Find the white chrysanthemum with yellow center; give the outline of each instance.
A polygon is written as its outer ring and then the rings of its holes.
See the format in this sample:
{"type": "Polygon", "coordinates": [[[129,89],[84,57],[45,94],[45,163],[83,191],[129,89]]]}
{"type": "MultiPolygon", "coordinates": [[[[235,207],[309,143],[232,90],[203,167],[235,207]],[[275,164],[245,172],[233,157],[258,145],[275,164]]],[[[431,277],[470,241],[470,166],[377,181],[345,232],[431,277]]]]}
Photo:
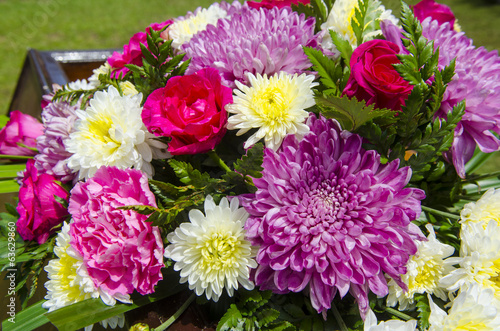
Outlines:
{"type": "MultiPolygon", "coordinates": [[[[349,42],[353,48],[359,46],[354,32],[352,28],[351,22],[355,17],[355,12],[359,4],[358,0],[336,0],[330,12],[326,23],[321,26],[322,30],[327,32],[324,35],[322,43],[323,48],[333,51],[337,50],[331,39],[328,30],[331,30],[339,34],[341,37],[349,42]]],[[[367,13],[365,19],[365,26],[362,37],[364,42],[372,39],[381,33],[380,26],[380,22],[384,20],[389,20],[398,25],[398,20],[392,15],[391,10],[386,10],[380,1],[376,0],[364,0],[369,2],[367,13]]]]}
{"type": "Polygon", "coordinates": [[[226,198],[222,198],[220,204],[216,205],[212,197],[207,195],[205,202],[205,216],[200,210],[191,210],[189,214],[190,223],[183,223],[173,232],[166,237],[170,243],[165,250],[165,256],[175,261],[174,270],[180,271],[181,283],[188,282],[190,289],[195,291],[199,297],[204,291],[208,300],[218,301],[224,288],[231,297],[239,282],[246,289],[250,290],[255,287],[249,279],[249,269],[258,266],[254,260],[255,252],[252,248],[250,243],[245,237],[245,231],[243,227],[248,215],[244,208],[239,208],[239,202],[237,198],[232,198],[230,205],[226,198]]]}
{"type": "Polygon", "coordinates": [[[214,3],[208,9],[201,9],[191,15],[186,17],[185,19],[176,21],[168,27],[169,36],[172,40],[172,47],[179,49],[184,44],[188,42],[196,33],[205,30],[209,24],[215,25],[220,18],[225,18],[227,14],[226,10],[222,9],[218,3],[214,3]]]}
{"type": "MultiPolygon", "coordinates": [[[[100,298],[108,305],[114,305],[116,300],[99,289],[95,287],[94,283],[88,274],[83,263],[83,259],[76,250],[72,249],[70,245],[69,224],[64,223],[62,228],[57,237],[54,252],[57,258],[49,261],[48,265],[44,268],[48,274],[48,280],[45,284],[47,291],[46,300],[41,306],[50,312],[77,302],[92,298],[100,298]]],[[[99,322],[104,325],[110,325],[113,329],[117,326],[123,327],[125,322],[124,315],[121,314],[99,322]]],[[[86,331],[92,330],[92,325],[85,327],[86,331]]],[[[129,298],[124,298],[124,302],[132,303],[129,298]]]]}
{"type": "Polygon", "coordinates": [[[404,321],[400,320],[391,320],[379,322],[377,321],[377,317],[370,308],[366,314],[364,322],[364,326],[363,331],[415,331],[416,329],[417,321],[415,320],[404,321]]]}
{"type": "Polygon", "coordinates": [[[88,79],[89,83],[95,88],[99,86],[101,83],[98,77],[102,74],[106,75],[110,73],[112,69],[111,65],[106,61],[104,64],[97,68],[93,70],[93,74],[88,79]]]}
{"type": "Polygon", "coordinates": [[[459,268],[453,271],[448,275],[441,279],[440,285],[446,287],[448,290],[453,291],[458,289],[465,290],[475,284],[478,284],[483,287],[492,289],[496,297],[500,300],[500,225],[496,222],[489,222],[487,226],[482,222],[476,223],[462,223],[461,234],[461,247],[460,258],[453,259],[455,263],[459,264],[459,268]]]}
{"type": "Polygon", "coordinates": [[[485,289],[476,285],[471,287],[466,291],[462,291],[453,301],[450,309],[446,312],[434,303],[429,294],[429,300],[431,311],[429,319],[430,326],[429,331],[495,331],[500,330],[500,301],[496,299],[491,289],[485,289]]]}
{"type": "Polygon", "coordinates": [[[421,294],[426,293],[435,295],[446,302],[447,297],[445,289],[439,286],[440,279],[455,269],[453,266],[453,260],[445,259],[454,253],[454,249],[452,246],[439,242],[436,238],[432,225],[428,224],[426,227],[429,232],[428,240],[417,242],[418,249],[417,254],[411,257],[406,266],[407,270],[406,274],[402,275],[401,279],[408,287],[408,291],[404,291],[392,278],[389,283],[389,294],[387,300],[387,305],[394,306],[399,303],[399,310],[405,310],[413,304],[414,300],[414,295],[417,293],[421,294]]]}
{"type": "Polygon", "coordinates": [[[100,166],[116,166],[122,169],[129,168],[141,169],[151,177],[153,173],[153,169],[150,163],[155,152],[151,147],[159,142],[154,141],[154,136],[148,132],[142,121],[141,115],[142,109],[141,104],[142,94],[120,96],[118,90],[111,85],[107,91],[98,91],[90,101],[90,105],[85,111],[77,110],[78,119],[75,124],[75,130],[66,142],[66,149],[73,154],[68,160],[69,169],[79,172],[79,178],[91,178],[100,166]]]}
{"type": "Polygon", "coordinates": [[[227,113],[235,114],[228,119],[228,130],[240,129],[236,135],[241,135],[254,128],[258,129],[245,143],[244,147],[248,148],[263,138],[267,147],[277,151],[287,133],[302,136],[309,132],[309,127],[304,123],[309,114],[305,109],[309,108],[315,104],[312,88],[318,84],[314,82],[314,76],[303,74],[299,76],[297,74],[291,75],[284,72],[280,73],[269,78],[266,76],[248,74],[250,86],[246,86],[236,81],[237,89],[235,89],[233,103],[226,106],[227,113]]]}
{"type": "Polygon", "coordinates": [[[492,188],[485,192],[481,198],[475,202],[472,202],[465,205],[461,212],[461,222],[483,222],[486,226],[490,220],[495,221],[500,225],[500,189],[496,189],[492,188]]]}

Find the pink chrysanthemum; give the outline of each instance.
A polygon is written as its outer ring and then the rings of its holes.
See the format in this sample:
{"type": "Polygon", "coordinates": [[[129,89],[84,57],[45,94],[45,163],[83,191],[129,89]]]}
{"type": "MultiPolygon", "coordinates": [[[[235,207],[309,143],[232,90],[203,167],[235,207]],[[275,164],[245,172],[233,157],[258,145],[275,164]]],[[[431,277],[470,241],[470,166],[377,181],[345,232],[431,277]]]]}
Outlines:
{"type": "MultiPolygon", "coordinates": [[[[429,17],[422,22],[423,36],[434,41],[435,48],[439,48],[439,67],[444,68],[452,59],[456,57],[455,75],[446,90],[440,109],[436,115],[445,118],[450,110],[459,102],[465,99],[466,103],[465,113],[455,130],[453,145],[447,153],[446,156],[453,164],[460,177],[465,178],[465,163],[470,160],[477,145],[485,154],[500,150],[500,140],[492,132],[500,134],[500,58],[497,51],[488,51],[483,47],[476,48],[471,39],[467,38],[463,32],[457,32],[450,28],[449,22],[441,24],[429,17]]],[[[401,45],[399,28],[385,21],[383,29],[384,34],[387,39],[401,45]]]]}
{"type": "Polygon", "coordinates": [[[162,277],[161,270],[163,266],[163,245],[159,228],[145,221],[147,217],[134,211],[118,209],[118,207],[133,205],[147,205],[156,207],[155,197],[149,188],[147,175],[138,170],[102,166],[93,177],[84,182],[78,182],[72,190],[68,209],[72,216],[70,227],[71,245],[82,257],[88,273],[97,287],[102,289],[108,294],[119,300],[125,298],[136,289],[142,295],[154,293],[154,287],[162,277]]]}
{"type": "Polygon", "coordinates": [[[77,118],[76,111],[80,106],[79,102],[73,106],[66,102],[51,102],[52,95],[46,95],[43,100],[47,103],[42,112],[42,119],[45,127],[44,134],[37,138],[37,148],[39,152],[35,157],[35,165],[40,173],[46,173],[53,176],[62,182],[68,182],[74,179],[76,174],[67,166],[67,159],[73,154],[66,150],[64,142],[74,130],[74,124],[77,118]]]}
{"type": "Polygon", "coordinates": [[[262,289],[270,289],[279,293],[307,291],[310,296],[313,307],[319,312],[329,309],[337,291],[343,298],[349,291],[356,300],[362,315],[368,310],[368,290],[380,296],[388,295],[388,288],[384,273],[405,287],[399,277],[406,272],[405,266],[410,256],[418,251],[415,240],[422,238],[421,231],[410,222],[417,218],[421,211],[420,200],[425,197],[423,190],[405,187],[412,175],[409,167],[400,168],[398,159],[382,166],[379,154],[372,150],[364,151],[360,136],[342,130],[337,122],[312,115],[307,122],[311,131],[300,142],[292,135],[287,136],[278,152],[266,149],[264,155],[262,178],[254,179],[258,192],[239,198],[250,215],[246,223],[247,235],[253,245],[260,246],[256,259],[259,265],[254,276],[255,283],[262,289]]]}
{"type": "Polygon", "coordinates": [[[318,43],[317,37],[314,33],[315,22],[313,18],[305,19],[304,15],[299,15],[288,7],[268,9],[262,8],[258,10],[249,8],[246,4],[240,11],[225,19],[219,19],[217,26],[209,25],[206,30],[200,32],[193,36],[191,40],[182,47],[187,56],[192,59],[186,74],[191,74],[203,68],[212,67],[220,71],[224,85],[235,88],[235,79],[244,84],[248,84],[246,73],[258,74],[271,76],[281,71],[292,74],[305,72],[311,65],[303,50],[303,46],[317,47],[318,43]]]}

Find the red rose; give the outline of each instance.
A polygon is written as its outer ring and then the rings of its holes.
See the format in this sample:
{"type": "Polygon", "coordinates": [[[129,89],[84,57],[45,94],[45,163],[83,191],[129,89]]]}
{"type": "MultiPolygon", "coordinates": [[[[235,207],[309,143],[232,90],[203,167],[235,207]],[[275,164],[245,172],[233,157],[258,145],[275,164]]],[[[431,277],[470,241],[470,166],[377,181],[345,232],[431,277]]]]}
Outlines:
{"type": "Polygon", "coordinates": [[[44,126],[35,118],[17,110],[10,113],[10,119],[5,126],[0,131],[0,154],[9,155],[16,155],[33,156],[37,154],[37,152],[28,148],[18,145],[21,144],[34,148],[36,147],[36,138],[43,134],[44,126]]]}
{"type": "Polygon", "coordinates": [[[68,196],[68,192],[59,185],[53,176],[46,174],[39,174],[34,164],[34,160],[28,160],[26,168],[19,192],[19,202],[16,209],[20,216],[16,224],[18,233],[25,240],[36,240],[40,245],[48,239],[49,235],[55,231],[54,227],[63,222],[68,215],[67,209],[58,202],[54,196],[67,200],[68,196]]]}
{"type": "Polygon", "coordinates": [[[274,7],[276,7],[280,9],[284,7],[290,7],[292,3],[293,4],[298,5],[298,3],[302,3],[302,4],[306,5],[310,3],[310,0],[264,0],[260,2],[252,1],[248,1],[247,3],[249,7],[257,9],[261,8],[265,8],[270,9],[274,7]]]}
{"type": "Polygon", "coordinates": [[[413,86],[403,79],[398,72],[394,69],[393,64],[400,62],[396,55],[399,53],[399,47],[394,43],[384,40],[373,40],[364,43],[354,50],[350,61],[351,73],[343,93],[349,97],[355,97],[359,100],[365,100],[368,105],[373,104],[378,108],[386,108],[394,110],[400,110],[406,99],[412,90],[413,86]]]}
{"type": "Polygon", "coordinates": [[[142,119],[148,130],[158,136],[164,136],[173,138],[169,144],[168,151],[174,155],[203,153],[212,149],[219,143],[226,131],[227,115],[224,106],[232,101],[232,90],[221,84],[221,79],[218,70],[211,68],[205,68],[191,75],[173,77],[167,83],[166,87],[158,89],[149,95],[144,105],[142,119]]]}
{"type": "Polygon", "coordinates": [[[432,20],[437,20],[439,24],[442,24],[448,22],[450,23],[450,29],[454,29],[455,17],[451,9],[447,6],[443,4],[439,4],[432,0],[422,0],[417,4],[412,7],[415,17],[421,22],[428,17],[432,17],[432,20]]]}

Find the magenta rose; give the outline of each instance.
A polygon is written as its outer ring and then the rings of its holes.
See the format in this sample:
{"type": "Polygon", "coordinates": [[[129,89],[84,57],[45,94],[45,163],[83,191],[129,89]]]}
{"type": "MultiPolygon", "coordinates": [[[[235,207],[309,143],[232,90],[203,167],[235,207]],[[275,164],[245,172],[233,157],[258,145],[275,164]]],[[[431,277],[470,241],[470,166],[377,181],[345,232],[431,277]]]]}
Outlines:
{"type": "Polygon", "coordinates": [[[29,156],[33,156],[37,154],[37,152],[28,148],[19,146],[22,144],[34,148],[36,147],[36,138],[43,134],[44,126],[35,118],[17,110],[10,113],[10,121],[0,130],[0,154],[8,155],[29,156]]]}
{"type": "Polygon", "coordinates": [[[440,25],[447,22],[450,23],[450,29],[453,29],[455,21],[455,17],[451,9],[447,5],[437,3],[433,0],[422,0],[417,4],[412,7],[415,17],[421,22],[428,17],[432,17],[433,20],[437,20],[440,25]]]}
{"type": "Polygon", "coordinates": [[[38,171],[34,164],[34,160],[28,160],[19,192],[19,202],[16,209],[20,216],[16,224],[18,233],[25,240],[35,240],[40,244],[46,242],[49,236],[55,232],[55,227],[64,221],[69,214],[67,210],[61,203],[56,200],[55,196],[67,201],[68,196],[68,192],[63,188],[59,184],[53,176],[43,173],[38,175],[38,171]]]}
{"type": "Polygon", "coordinates": [[[128,44],[123,46],[123,52],[114,52],[112,56],[108,58],[108,62],[113,69],[111,77],[117,78],[121,75],[123,76],[129,72],[129,69],[124,66],[127,64],[132,64],[142,66],[142,62],[143,58],[142,51],[140,45],[143,44],[147,47],[147,34],[149,31],[149,27],[156,31],[160,30],[167,25],[173,22],[169,20],[162,23],[154,23],[149,26],[146,30],[146,32],[139,32],[133,35],[128,44]]]}
{"type": "Polygon", "coordinates": [[[399,53],[399,47],[395,44],[389,41],[376,39],[364,43],[354,50],[350,61],[351,73],[345,88],[343,94],[349,97],[355,97],[359,100],[365,100],[368,105],[373,104],[378,108],[386,108],[394,110],[400,110],[406,99],[412,90],[412,86],[399,75],[392,65],[400,62],[396,55],[399,53]]]}
{"type": "Polygon", "coordinates": [[[286,7],[290,7],[292,4],[297,5],[300,3],[306,5],[310,3],[310,0],[264,0],[260,2],[252,1],[247,1],[248,6],[255,9],[264,8],[270,9],[274,7],[281,8],[286,7]]]}
{"type": "Polygon", "coordinates": [[[226,132],[227,114],[224,107],[233,101],[231,89],[221,84],[221,80],[218,70],[211,68],[205,68],[191,75],[177,76],[170,79],[165,87],[156,90],[147,97],[142,114],[142,119],[148,130],[158,136],[164,136],[173,138],[169,144],[168,151],[174,155],[204,153],[214,148],[220,141],[226,132]]]}
{"type": "Polygon", "coordinates": [[[77,183],[71,192],[68,208],[73,220],[70,226],[71,246],[82,256],[89,275],[93,279],[95,286],[102,289],[108,294],[114,297],[124,297],[136,290],[141,294],[146,295],[154,292],[154,287],[162,277],[161,270],[164,266],[163,261],[163,244],[159,228],[146,222],[147,217],[134,211],[118,209],[118,207],[133,205],[147,205],[156,207],[155,197],[149,188],[147,175],[138,170],[103,166],[88,181],[77,183]]]}

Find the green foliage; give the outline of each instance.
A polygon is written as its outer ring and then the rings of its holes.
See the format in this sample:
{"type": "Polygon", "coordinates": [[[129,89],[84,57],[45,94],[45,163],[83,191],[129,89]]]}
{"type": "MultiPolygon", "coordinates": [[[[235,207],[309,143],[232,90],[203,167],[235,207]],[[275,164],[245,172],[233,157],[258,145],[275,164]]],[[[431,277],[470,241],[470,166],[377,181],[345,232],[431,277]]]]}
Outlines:
{"type": "Polygon", "coordinates": [[[127,64],[126,66],[132,72],[125,77],[130,77],[139,92],[143,93],[143,103],[152,91],[165,86],[167,82],[171,77],[176,76],[183,75],[189,65],[190,60],[184,61],[185,54],[175,54],[171,45],[173,40],[165,41],[160,35],[168,26],[159,31],[155,31],[151,27],[147,36],[147,46],[141,43],[141,49],[143,57],[143,63],[141,67],[133,64],[127,64]]]}
{"type": "Polygon", "coordinates": [[[355,98],[331,96],[316,97],[316,103],[323,115],[328,118],[333,118],[339,121],[343,129],[354,132],[363,125],[375,119],[380,119],[386,123],[395,122],[394,111],[387,109],[377,109],[372,105],[367,106],[364,100],[359,101],[355,98]]]}
{"type": "Polygon", "coordinates": [[[0,115],[0,129],[4,127],[8,122],[11,119],[8,116],[4,115],[0,115]]]}
{"type": "Polygon", "coordinates": [[[16,313],[15,318],[15,324],[5,319],[2,323],[2,331],[17,331],[34,330],[41,327],[50,321],[46,317],[44,314],[48,311],[41,305],[47,300],[42,300],[38,302],[23,310],[16,313]]]}
{"type": "Polygon", "coordinates": [[[422,294],[415,294],[414,299],[415,300],[418,313],[418,325],[420,330],[423,331],[428,329],[430,325],[429,323],[429,319],[431,311],[430,308],[428,299],[426,295],[422,294]]]}
{"type": "Polygon", "coordinates": [[[295,327],[290,322],[283,320],[279,320],[280,312],[273,308],[269,307],[268,303],[272,295],[271,291],[266,291],[255,290],[251,291],[239,291],[240,297],[237,303],[231,305],[219,322],[217,327],[217,331],[236,330],[245,330],[249,331],[256,330],[272,330],[274,331],[295,330],[295,327]]]}
{"type": "Polygon", "coordinates": [[[334,0],[311,0],[309,5],[305,5],[299,2],[298,5],[292,4],[292,9],[300,14],[304,14],[307,17],[314,17],[316,22],[315,29],[315,33],[321,31],[321,25],[327,21],[330,12],[334,2],[334,0]]]}
{"type": "Polygon", "coordinates": [[[365,21],[366,19],[369,4],[369,0],[358,0],[358,6],[355,7],[355,12],[351,20],[351,26],[357,41],[357,45],[361,45],[363,42],[363,33],[367,22],[365,21]]]}
{"type": "MultiPolygon", "coordinates": [[[[304,51],[313,65],[312,69],[317,72],[320,77],[321,84],[318,88],[318,90],[326,95],[331,95],[340,96],[347,83],[349,76],[349,71],[348,67],[341,64],[339,60],[333,60],[324,55],[321,51],[310,47],[304,47],[304,51]]],[[[339,43],[339,47],[342,47],[341,37],[337,40],[339,43]]],[[[334,32],[331,33],[335,36],[334,32]]],[[[349,47],[351,46],[347,43],[349,47]]]]}
{"type": "Polygon", "coordinates": [[[242,193],[255,192],[256,190],[252,178],[260,178],[262,175],[261,171],[263,170],[262,166],[264,146],[262,143],[257,143],[248,149],[246,154],[236,161],[233,165],[234,171],[228,172],[221,177],[226,181],[227,187],[234,190],[239,194],[242,193]]]}

